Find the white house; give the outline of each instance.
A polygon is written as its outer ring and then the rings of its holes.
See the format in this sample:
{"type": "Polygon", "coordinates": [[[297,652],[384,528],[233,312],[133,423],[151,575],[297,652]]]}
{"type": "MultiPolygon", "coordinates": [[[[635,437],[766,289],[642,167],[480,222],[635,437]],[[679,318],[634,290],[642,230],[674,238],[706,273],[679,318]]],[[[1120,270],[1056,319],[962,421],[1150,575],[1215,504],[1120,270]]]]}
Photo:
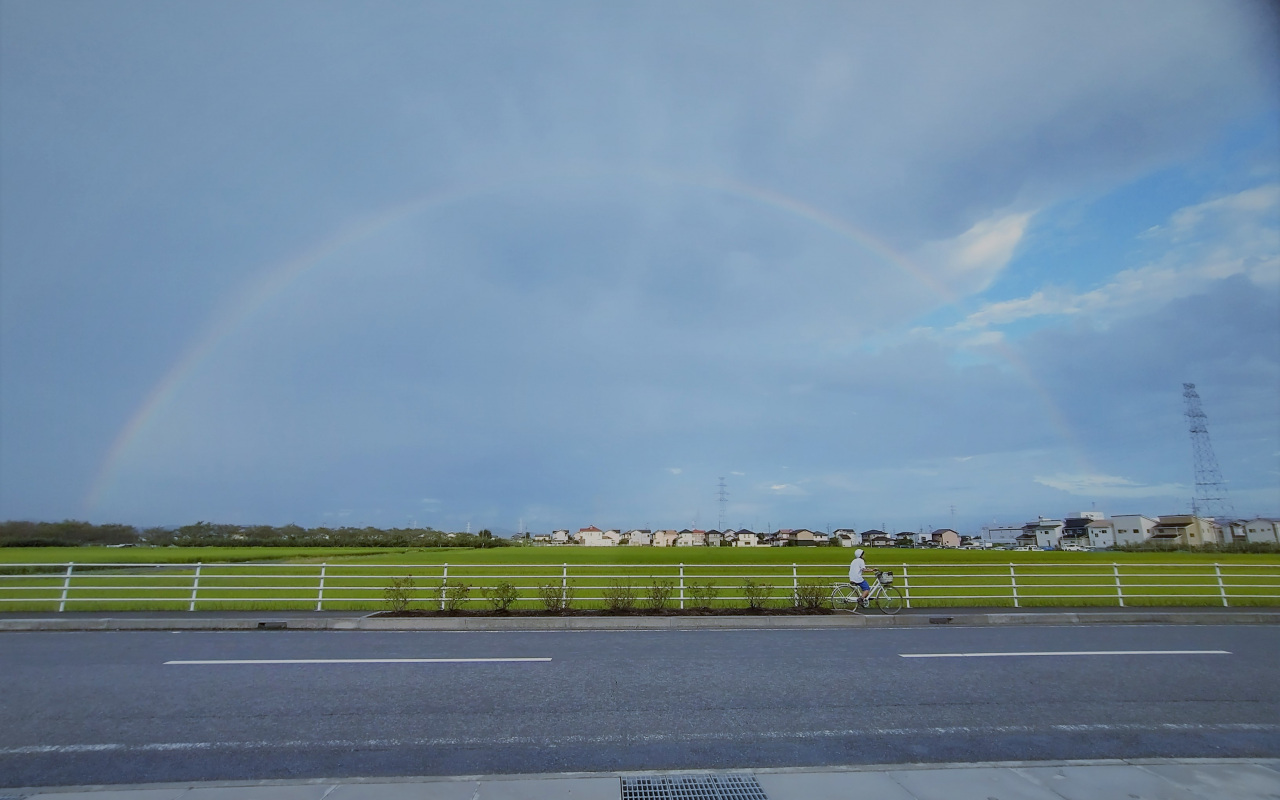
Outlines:
{"type": "Polygon", "coordinates": [[[713,530],[706,533],[705,538],[706,546],[711,547],[716,547],[720,546],[724,536],[718,531],[713,530]]]}
{"type": "Polygon", "coordinates": [[[1024,534],[1031,534],[1035,536],[1037,546],[1043,548],[1056,548],[1058,544],[1058,539],[1064,524],[1061,520],[1049,519],[1041,517],[1037,522],[1029,523],[1023,526],[1024,534]]]}
{"type": "Polygon", "coordinates": [[[557,544],[565,544],[570,541],[569,532],[567,529],[559,529],[553,531],[551,535],[551,542],[557,544]]]}
{"type": "Polygon", "coordinates": [[[839,538],[842,546],[851,547],[861,545],[863,541],[862,535],[853,529],[842,529],[835,530],[832,535],[839,538]]]}
{"type": "Polygon", "coordinates": [[[706,546],[706,533],[701,530],[692,530],[686,529],[679,532],[678,536],[675,542],[676,546],[706,546]]]}
{"type": "Polygon", "coordinates": [[[738,547],[755,547],[760,545],[758,535],[753,532],[743,530],[738,532],[734,545],[738,547]]]}
{"type": "Polygon", "coordinates": [[[609,546],[617,544],[616,540],[611,539],[606,537],[605,532],[594,526],[589,526],[580,529],[574,537],[577,541],[585,546],[609,546]]]}
{"type": "Polygon", "coordinates": [[[1243,525],[1247,541],[1254,542],[1280,544],[1280,520],[1259,517],[1254,519],[1244,521],[1243,525]]]}
{"type": "Polygon", "coordinates": [[[1103,519],[1091,521],[1087,527],[1090,546],[1097,548],[1107,548],[1115,545],[1115,531],[1112,521],[1103,519]]]}
{"type": "Polygon", "coordinates": [[[645,529],[634,529],[627,532],[626,536],[628,544],[634,546],[648,546],[653,544],[653,540],[652,531],[645,529]]]}
{"type": "Polygon", "coordinates": [[[1115,545],[1119,546],[1137,544],[1141,544],[1150,538],[1157,524],[1157,520],[1141,515],[1126,514],[1113,516],[1111,520],[1114,529],[1115,545]]]}

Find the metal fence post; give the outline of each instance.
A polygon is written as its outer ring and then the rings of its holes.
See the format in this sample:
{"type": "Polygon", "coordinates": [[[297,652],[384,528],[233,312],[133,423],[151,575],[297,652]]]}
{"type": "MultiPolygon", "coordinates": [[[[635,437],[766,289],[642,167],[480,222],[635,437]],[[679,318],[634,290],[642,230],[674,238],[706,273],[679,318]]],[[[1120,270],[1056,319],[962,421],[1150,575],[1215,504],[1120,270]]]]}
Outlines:
{"type": "Polygon", "coordinates": [[[680,600],[680,608],[682,611],[685,607],[685,593],[684,570],[684,563],[679,563],[679,578],[680,600]]]}
{"type": "Polygon", "coordinates": [[[911,607],[910,586],[909,585],[908,568],[905,562],[902,566],[902,570],[903,582],[902,587],[906,608],[910,609],[911,607]]]}
{"type": "Polygon", "coordinates": [[[1020,607],[1016,581],[1015,568],[1013,563],[1010,563],[1009,567],[1013,597],[1014,607],[1016,608],[1020,607]]]}
{"type": "Polygon", "coordinates": [[[1214,566],[1222,602],[1224,607],[1228,607],[1229,605],[1221,571],[1220,564],[1215,562],[1214,566]]]}
{"type": "Polygon", "coordinates": [[[1125,607],[1124,599],[1120,575],[1117,564],[1113,562],[1113,571],[1115,583],[1119,604],[1120,607],[1125,607]]]}
{"type": "Polygon", "coordinates": [[[564,610],[567,610],[567,580],[568,564],[563,562],[562,571],[562,588],[561,605],[564,610]]]}
{"type": "Polygon", "coordinates": [[[318,612],[322,610],[327,564],[327,562],[322,562],[319,579],[319,583],[316,610],[318,612]]]}
{"type": "Polygon", "coordinates": [[[447,562],[443,564],[442,581],[440,588],[439,596],[440,610],[444,612],[445,606],[445,600],[448,571],[448,565],[447,562]]]}
{"type": "Polygon", "coordinates": [[[197,562],[196,568],[194,574],[188,612],[195,612],[196,601],[198,589],[202,566],[202,562],[197,562]]]}
{"type": "Polygon", "coordinates": [[[798,607],[799,603],[798,594],[798,580],[797,567],[796,563],[793,563],[793,607],[798,607]]]}
{"type": "Polygon", "coordinates": [[[68,562],[63,584],[58,610],[60,612],[65,611],[66,602],[73,570],[74,562],[68,562]]]}

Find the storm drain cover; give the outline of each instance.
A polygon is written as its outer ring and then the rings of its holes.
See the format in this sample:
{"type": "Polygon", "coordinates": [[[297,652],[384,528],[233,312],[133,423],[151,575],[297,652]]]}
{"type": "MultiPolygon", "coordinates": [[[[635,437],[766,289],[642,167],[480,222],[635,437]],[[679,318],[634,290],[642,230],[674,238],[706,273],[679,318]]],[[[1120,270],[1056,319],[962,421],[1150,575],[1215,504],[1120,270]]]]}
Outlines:
{"type": "Polygon", "coordinates": [[[666,775],[623,777],[621,800],[769,800],[753,775],[734,773],[707,773],[699,774],[666,775]]]}

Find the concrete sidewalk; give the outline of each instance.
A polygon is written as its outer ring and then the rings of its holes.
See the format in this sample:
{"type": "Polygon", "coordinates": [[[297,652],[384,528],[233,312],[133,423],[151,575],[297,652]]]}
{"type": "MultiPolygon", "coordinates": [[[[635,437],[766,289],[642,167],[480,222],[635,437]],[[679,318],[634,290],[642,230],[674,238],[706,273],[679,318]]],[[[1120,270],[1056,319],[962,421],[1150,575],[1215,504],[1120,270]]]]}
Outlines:
{"type": "Polygon", "coordinates": [[[708,772],[674,772],[442,777],[173,784],[142,786],[0,789],[2,800],[359,800],[695,800],[852,800],[859,797],[880,800],[1159,800],[1270,800],[1280,797],[1280,760],[1203,759],[1183,760],[1148,759],[1135,760],[886,765],[806,769],[773,769],[708,772]]]}
{"type": "Polygon", "coordinates": [[[1280,609],[1208,608],[989,609],[906,609],[896,615],[840,612],[819,615],[665,616],[569,616],[509,617],[481,616],[431,617],[378,617],[368,613],[287,611],[283,612],[77,612],[28,614],[21,616],[0,615],[0,632],[122,630],[411,630],[436,631],[589,630],[655,630],[721,628],[790,628],[1030,625],[1127,624],[1280,624],[1280,609]]]}

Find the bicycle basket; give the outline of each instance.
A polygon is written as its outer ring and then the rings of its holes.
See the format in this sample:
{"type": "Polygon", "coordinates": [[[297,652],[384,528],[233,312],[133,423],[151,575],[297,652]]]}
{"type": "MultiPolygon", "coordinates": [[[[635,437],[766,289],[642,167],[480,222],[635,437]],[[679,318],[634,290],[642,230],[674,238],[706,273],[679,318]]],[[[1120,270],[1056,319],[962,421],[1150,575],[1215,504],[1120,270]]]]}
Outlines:
{"type": "Polygon", "coordinates": [[[888,571],[878,573],[877,578],[880,583],[886,586],[892,586],[894,578],[893,573],[888,571]]]}

